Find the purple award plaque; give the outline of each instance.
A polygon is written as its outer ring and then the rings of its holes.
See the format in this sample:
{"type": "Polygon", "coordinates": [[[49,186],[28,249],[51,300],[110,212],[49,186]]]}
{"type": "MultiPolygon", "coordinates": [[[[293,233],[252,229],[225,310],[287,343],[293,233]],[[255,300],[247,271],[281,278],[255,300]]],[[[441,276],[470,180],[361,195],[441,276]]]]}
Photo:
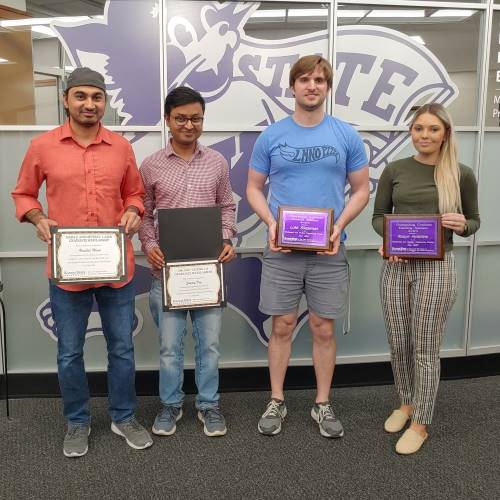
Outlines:
{"type": "Polygon", "coordinates": [[[425,259],[442,260],[444,257],[444,237],[440,215],[393,215],[384,215],[384,258],[395,256],[405,259],[425,259]]]}
{"type": "Polygon", "coordinates": [[[277,246],[284,248],[298,250],[322,251],[331,249],[330,237],[332,233],[333,225],[333,209],[322,209],[298,207],[287,207],[283,206],[278,208],[277,239],[277,246]]]}

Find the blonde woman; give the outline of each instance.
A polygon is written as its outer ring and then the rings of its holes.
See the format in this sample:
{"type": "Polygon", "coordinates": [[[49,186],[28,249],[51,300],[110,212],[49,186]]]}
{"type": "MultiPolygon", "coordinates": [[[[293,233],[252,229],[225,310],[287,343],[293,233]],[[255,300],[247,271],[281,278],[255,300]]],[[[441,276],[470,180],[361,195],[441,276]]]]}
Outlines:
{"type": "Polygon", "coordinates": [[[417,152],[415,156],[393,162],[386,167],[379,181],[372,222],[374,228],[379,235],[383,235],[383,215],[393,213],[398,214],[439,213],[445,232],[445,256],[443,261],[408,260],[392,257],[383,262],[380,278],[380,295],[390,348],[393,373],[400,404],[385,421],[384,427],[387,432],[397,433],[409,425],[396,444],[396,451],[401,454],[409,454],[417,452],[428,437],[428,427],[431,422],[440,378],[440,363],[439,354],[447,319],[457,294],[457,280],[453,247],[453,234],[470,237],[480,226],[477,197],[477,183],[471,169],[458,163],[456,141],[450,116],[440,103],[425,104],[417,110],[410,125],[411,138],[417,152]]]}

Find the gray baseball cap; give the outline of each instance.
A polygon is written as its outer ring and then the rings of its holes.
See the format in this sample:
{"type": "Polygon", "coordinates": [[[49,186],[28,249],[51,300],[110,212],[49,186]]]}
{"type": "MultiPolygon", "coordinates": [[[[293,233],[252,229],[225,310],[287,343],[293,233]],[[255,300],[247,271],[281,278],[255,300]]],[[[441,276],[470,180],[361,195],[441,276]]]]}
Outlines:
{"type": "Polygon", "coordinates": [[[91,69],[87,67],[81,67],[75,69],[69,76],[67,80],[65,89],[67,92],[70,88],[78,86],[90,86],[98,88],[102,90],[106,93],[106,87],[105,83],[104,78],[100,73],[91,69]]]}

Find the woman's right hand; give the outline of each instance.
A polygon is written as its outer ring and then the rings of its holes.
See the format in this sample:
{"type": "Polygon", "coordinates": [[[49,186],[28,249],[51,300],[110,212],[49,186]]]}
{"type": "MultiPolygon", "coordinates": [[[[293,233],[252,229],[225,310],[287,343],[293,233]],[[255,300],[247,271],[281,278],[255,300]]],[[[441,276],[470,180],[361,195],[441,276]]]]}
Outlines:
{"type": "MultiPolygon", "coordinates": [[[[389,263],[390,262],[395,263],[401,262],[399,263],[407,263],[408,261],[407,259],[403,259],[399,257],[395,256],[391,256],[387,259],[389,263]]],[[[383,249],[383,245],[380,245],[378,252],[382,257],[384,256],[383,249]]]]}

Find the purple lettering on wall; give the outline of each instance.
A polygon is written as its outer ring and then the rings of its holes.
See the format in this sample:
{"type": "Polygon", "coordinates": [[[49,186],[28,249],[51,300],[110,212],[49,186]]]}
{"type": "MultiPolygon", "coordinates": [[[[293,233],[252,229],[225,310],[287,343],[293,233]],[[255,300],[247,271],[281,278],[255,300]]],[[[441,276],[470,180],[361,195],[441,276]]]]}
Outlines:
{"type": "Polygon", "coordinates": [[[369,98],[363,102],[361,109],[388,121],[390,120],[392,115],[395,110],[395,106],[390,104],[385,108],[380,107],[378,104],[382,95],[391,95],[396,87],[390,81],[396,73],[404,77],[402,83],[407,86],[411,85],[418,75],[418,73],[410,67],[398,62],[389,60],[384,60],[381,64],[382,72],[369,98]]]}

